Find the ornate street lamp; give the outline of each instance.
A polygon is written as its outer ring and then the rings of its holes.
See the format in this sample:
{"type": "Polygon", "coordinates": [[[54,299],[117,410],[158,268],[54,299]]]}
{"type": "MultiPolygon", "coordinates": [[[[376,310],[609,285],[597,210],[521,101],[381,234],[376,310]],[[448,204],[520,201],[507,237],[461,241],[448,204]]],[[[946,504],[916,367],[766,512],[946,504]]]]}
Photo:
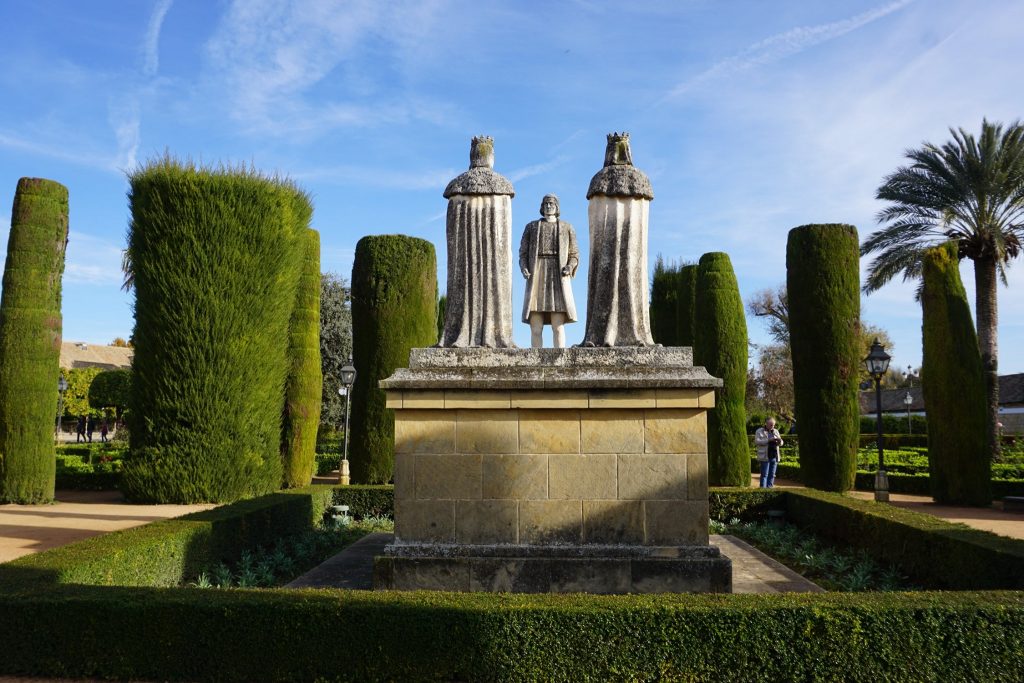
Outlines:
{"type": "Polygon", "coordinates": [[[908,391],[904,399],[904,402],[907,408],[908,426],[908,433],[912,435],[912,429],[911,414],[910,409],[913,402],[913,398],[910,392],[908,391]]]}
{"type": "Polygon", "coordinates": [[[877,435],[877,444],[879,461],[875,479],[875,485],[874,500],[881,502],[889,502],[888,480],[884,467],[884,455],[881,392],[880,385],[882,377],[888,368],[891,357],[886,352],[876,337],[871,347],[869,354],[864,360],[865,365],[874,380],[876,393],[877,435]]]}
{"type": "Polygon", "coordinates": [[[58,382],[58,388],[59,396],[57,414],[55,426],[55,441],[59,441],[59,432],[61,419],[63,411],[63,396],[69,385],[67,381],[63,375],[59,375],[58,382]]]}
{"type": "Polygon", "coordinates": [[[342,367],[340,379],[342,385],[338,390],[340,395],[344,395],[346,399],[345,406],[344,447],[343,458],[339,466],[339,484],[344,485],[348,485],[350,481],[349,465],[347,457],[349,440],[349,412],[351,389],[356,377],[357,372],[355,368],[352,364],[352,357],[350,354],[347,366],[342,367]]]}

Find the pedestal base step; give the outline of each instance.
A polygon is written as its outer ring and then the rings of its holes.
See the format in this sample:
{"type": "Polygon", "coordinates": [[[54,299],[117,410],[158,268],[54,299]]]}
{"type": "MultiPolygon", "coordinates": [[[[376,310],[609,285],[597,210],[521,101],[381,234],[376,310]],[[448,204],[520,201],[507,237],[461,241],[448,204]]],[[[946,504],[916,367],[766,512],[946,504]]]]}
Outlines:
{"type": "Polygon", "coordinates": [[[603,547],[449,546],[395,546],[387,547],[386,555],[376,557],[374,567],[374,589],[435,590],[466,592],[566,593],[579,592],[602,594],[681,592],[732,592],[732,565],[728,558],[721,556],[718,548],[705,546],[661,547],[613,546],[603,547]]]}

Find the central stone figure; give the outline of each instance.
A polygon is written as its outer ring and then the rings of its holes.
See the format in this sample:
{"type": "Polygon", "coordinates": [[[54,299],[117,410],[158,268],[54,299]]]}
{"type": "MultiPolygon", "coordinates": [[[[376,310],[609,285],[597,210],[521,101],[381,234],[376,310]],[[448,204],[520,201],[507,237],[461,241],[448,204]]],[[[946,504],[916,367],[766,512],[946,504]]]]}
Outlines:
{"type": "Polygon", "coordinates": [[[551,324],[553,348],[565,348],[564,323],[578,320],[570,280],[575,275],[580,261],[575,232],[571,224],[560,220],[559,201],[556,195],[548,194],[542,200],[540,211],[543,218],[529,223],[524,230],[519,252],[519,264],[523,277],[527,279],[522,320],[531,326],[531,346],[538,349],[543,346],[543,325],[551,324]]]}

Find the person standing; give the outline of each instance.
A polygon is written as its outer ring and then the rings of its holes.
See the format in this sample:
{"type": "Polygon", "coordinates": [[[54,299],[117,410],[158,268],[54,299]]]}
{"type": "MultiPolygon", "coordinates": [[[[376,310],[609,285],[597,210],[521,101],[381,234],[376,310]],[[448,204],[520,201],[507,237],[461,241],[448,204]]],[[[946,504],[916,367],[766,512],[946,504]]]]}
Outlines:
{"type": "Polygon", "coordinates": [[[77,422],[76,429],[76,443],[79,443],[85,440],[86,424],[86,419],[84,415],[80,415],[77,422]]]}
{"type": "Polygon", "coordinates": [[[107,420],[108,419],[104,418],[101,423],[100,429],[101,439],[103,443],[108,443],[108,425],[107,420]]]}
{"type": "Polygon", "coordinates": [[[784,442],[775,426],[775,419],[768,417],[763,427],[758,428],[755,434],[755,445],[757,449],[757,457],[760,467],[760,476],[759,487],[764,488],[773,488],[777,466],[780,456],[780,449],[784,442]]]}
{"type": "Polygon", "coordinates": [[[540,211],[543,218],[529,223],[524,230],[519,251],[519,264],[522,275],[527,280],[522,319],[531,326],[531,346],[538,349],[543,346],[542,333],[544,324],[551,324],[554,348],[565,348],[564,323],[577,321],[577,315],[570,280],[576,273],[579,261],[579,255],[574,228],[571,224],[560,220],[559,200],[554,194],[547,194],[542,200],[540,211]]]}
{"type": "Polygon", "coordinates": [[[95,427],[95,422],[94,418],[90,415],[87,420],[87,425],[86,429],[87,435],[87,439],[88,443],[92,443],[92,438],[95,427]]]}

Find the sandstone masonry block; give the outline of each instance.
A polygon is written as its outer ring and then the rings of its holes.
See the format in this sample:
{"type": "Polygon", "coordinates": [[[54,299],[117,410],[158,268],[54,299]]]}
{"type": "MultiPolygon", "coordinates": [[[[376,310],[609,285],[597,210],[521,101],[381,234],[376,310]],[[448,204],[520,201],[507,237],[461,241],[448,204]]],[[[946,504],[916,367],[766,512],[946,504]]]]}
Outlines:
{"type": "Polygon", "coordinates": [[[616,456],[612,454],[585,454],[583,455],[550,455],[548,460],[549,466],[549,499],[615,499],[617,494],[617,477],[616,456]]]}
{"type": "Polygon", "coordinates": [[[644,410],[591,410],[581,412],[581,449],[583,453],[639,453],[644,451],[644,410]]]}
{"type": "Polygon", "coordinates": [[[445,407],[444,402],[444,391],[440,390],[408,390],[403,393],[403,409],[442,409],[445,407]]]}
{"type": "Polygon", "coordinates": [[[511,392],[511,408],[548,409],[574,409],[587,408],[589,404],[589,396],[586,390],[524,390],[511,392]]]}
{"type": "Polygon", "coordinates": [[[505,391],[445,390],[445,409],[506,409],[510,408],[510,391],[505,391]]]}
{"type": "Polygon", "coordinates": [[[694,389],[659,389],[656,390],[656,398],[657,408],[699,408],[699,402],[700,390],[694,389]]]}
{"type": "Polygon", "coordinates": [[[519,450],[524,453],[580,453],[580,413],[576,410],[525,410],[519,410],[519,450]]]}
{"type": "Polygon", "coordinates": [[[706,413],[698,409],[660,409],[646,411],[645,420],[645,453],[707,453],[706,413]]]}
{"type": "Polygon", "coordinates": [[[519,542],[525,544],[578,544],[582,542],[583,521],[582,512],[582,500],[525,500],[520,502],[519,517],[519,542]]]}
{"type": "Polygon", "coordinates": [[[401,498],[415,498],[415,463],[416,455],[408,453],[395,453],[394,478],[394,495],[396,499],[401,498]]]}
{"type": "Polygon", "coordinates": [[[482,498],[487,499],[515,499],[522,500],[548,498],[548,456],[541,454],[497,454],[482,456],[482,498]]]}
{"type": "Polygon", "coordinates": [[[395,499],[395,535],[397,541],[407,541],[452,543],[455,539],[455,502],[450,500],[411,500],[395,499]]]}
{"type": "Polygon", "coordinates": [[[452,415],[443,411],[425,410],[402,410],[395,413],[395,453],[427,453],[438,454],[455,452],[456,434],[456,421],[452,415]]]}
{"type": "Polygon", "coordinates": [[[386,392],[386,408],[395,410],[403,408],[403,392],[400,391],[393,390],[386,392]]]}
{"type": "Polygon", "coordinates": [[[482,469],[481,456],[476,454],[457,455],[418,455],[415,461],[415,493],[417,499],[481,499],[482,469]]]}
{"type": "Polygon", "coordinates": [[[595,544],[642,544],[644,540],[644,513],[642,501],[617,501],[583,500],[584,543],[595,544]]]}
{"type": "Polygon", "coordinates": [[[475,544],[515,544],[518,538],[518,502],[513,500],[458,500],[456,504],[456,539],[458,543],[475,544]]]}
{"type": "Polygon", "coordinates": [[[655,408],[657,404],[656,399],[656,389],[625,389],[609,390],[591,389],[589,402],[590,408],[655,408]]]}
{"type": "Polygon", "coordinates": [[[708,541],[708,503],[706,499],[702,501],[648,501],[644,502],[645,512],[646,543],[652,545],[706,545],[708,541]]]}
{"type": "Polygon", "coordinates": [[[687,454],[687,466],[688,498],[691,500],[707,501],[709,492],[708,469],[708,459],[706,454],[700,453],[687,454]]]}
{"type": "Polygon", "coordinates": [[[519,428],[517,410],[482,410],[462,409],[457,411],[456,448],[458,453],[485,453],[490,454],[519,452],[519,428]]]}
{"type": "Polygon", "coordinates": [[[620,454],[617,459],[618,463],[618,499],[647,500],[687,499],[687,454],[620,454]]]}
{"type": "Polygon", "coordinates": [[[713,408],[715,405],[716,395],[714,389],[707,389],[701,391],[699,398],[699,404],[701,408],[713,408]]]}

